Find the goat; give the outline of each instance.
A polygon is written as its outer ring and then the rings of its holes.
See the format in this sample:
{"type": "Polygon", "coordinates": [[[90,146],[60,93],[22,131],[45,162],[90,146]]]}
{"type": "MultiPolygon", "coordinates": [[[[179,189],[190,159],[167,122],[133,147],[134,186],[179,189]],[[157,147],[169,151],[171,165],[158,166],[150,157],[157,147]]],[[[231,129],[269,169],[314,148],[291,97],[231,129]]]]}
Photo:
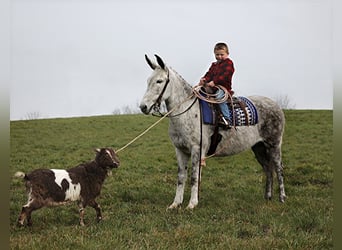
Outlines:
{"type": "Polygon", "coordinates": [[[46,206],[56,206],[65,204],[71,201],[78,201],[79,212],[80,216],[80,225],[84,227],[84,210],[87,205],[93,207],[96,211],[97,222],[102,220],[101,208],[95,200],[100,194],[101,188],[106,176],[111,175],[111,169],[119,167],[120,163],[118,158],[113,149],[109,148],[102,148],[100,149],[95,149],[96,155],[93,161],[81,164],[75,167],[64,170],[62,169],[37,169],[27,174],[20,172],[15,173],[15,177],[24,179],[26,188],[28,193],[28,202],[23,206],[18,219],[18,225],[23,227],[25,219],[27,219],[27,225],[32,227],[31,213],[36,210],[46,206]]]}

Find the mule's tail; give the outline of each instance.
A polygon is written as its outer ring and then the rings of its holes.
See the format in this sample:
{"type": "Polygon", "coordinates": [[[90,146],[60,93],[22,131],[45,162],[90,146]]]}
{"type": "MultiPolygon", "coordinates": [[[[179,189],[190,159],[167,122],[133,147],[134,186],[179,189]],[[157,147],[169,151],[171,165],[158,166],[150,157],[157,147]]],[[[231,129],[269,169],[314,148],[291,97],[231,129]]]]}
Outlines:
{"type": "Polygon", "coordinates": [[[27,175],[23,172],[19,171],[15,173],[14,176],[14,177],[19,178],[20,178],[24,179],[26,176],[27,175]]]}

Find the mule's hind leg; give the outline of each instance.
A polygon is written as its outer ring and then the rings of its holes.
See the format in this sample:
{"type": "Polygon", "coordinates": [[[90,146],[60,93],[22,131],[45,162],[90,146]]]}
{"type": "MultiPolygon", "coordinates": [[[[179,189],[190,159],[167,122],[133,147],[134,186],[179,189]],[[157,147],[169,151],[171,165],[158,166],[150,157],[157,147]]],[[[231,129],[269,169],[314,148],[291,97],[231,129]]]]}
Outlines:
{"type": "Polygon", "coordinates": [[[176,148],[176,154],[178,165],[178,176],[176,194],[173,203],[167,208],[169,209],[173,209],[178,207],[182,204],[183,200],[185,184],[186,184],[187,174],[187,168],[188,162],[190,157],[180,150],[176,148]]]}
{"type": "Polygon", "coordinates": [[[272,165],[273,165],[276,172],[278,181],[279,189],[279,201],[283,203],[284,202],[285,202],[286,197],[284,183],[283,166],[281,156],[281,150],[280,146],[276,146],[278,147],[273,147],[269,149],[271,159],[270,161],[272,165]]]}
{"type": "Polygon", "coordinates": [[[280,165],[276,167],[278,181],[279,185],[280,192],[279,197],[280,202],[285,202],[286,197],[284,183],[283,169],[283,165],[281,161],[280,164],[280,165]]]}
{"type": "Polygon", "coordinates": [[[259,142],[253,146],[252,149],[255,155],[257,160],[262,166],[266,176],[265,195],[264,194],[265,199],[269,200],[272,198],[273,180],[273,170],[270,164],[270,160],[269,155],[267,151],[268,151],[264,142],[259,142]]]}
{"type": "Polygon", "coordinates": [[[285,202],[286,197],[284,184],[283,171],[283,167],[281,159],[281,150],[280,146],[272,146],[267,144],[263,142],[258,142],[260,143],[255,144],[252,148],[259,163],[262,165],[266,175],[266,183],[265,198],[270,200],[272,196],[273,176],[273,171],[276,171],[279,187],[279,198],[280,202],[285,202]]]}

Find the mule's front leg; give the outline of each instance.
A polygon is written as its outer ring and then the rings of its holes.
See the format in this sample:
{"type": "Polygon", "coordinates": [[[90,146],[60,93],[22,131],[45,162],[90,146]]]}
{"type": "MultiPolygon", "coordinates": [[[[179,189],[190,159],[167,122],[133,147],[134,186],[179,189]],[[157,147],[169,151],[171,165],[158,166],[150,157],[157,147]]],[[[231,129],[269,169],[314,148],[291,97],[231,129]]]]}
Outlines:
{"type": "Polygon", "coordinates": [[[197,206],[198,202],[199,192],[199,184],[201,179],[200,164],[201,159],[199,151],[201,150],[197,149],[193,149],[191,158],[192,162],[192,166],[191,185],[191,195],[189,203],[187,207],[187,209],[192,209],[197,206]]]}
{"type": "Polygon", "coordinates": [[[189,158],[189,156],[184,153],[180,150],[176,148],[176,154],[178,165],[178,177],[176,193],[173,203],[167,208],[169,209],[173,209],[177,208],[181,205],[183,201],[184,189],[186,183],[187,175],[187,166],[189,158]]]}

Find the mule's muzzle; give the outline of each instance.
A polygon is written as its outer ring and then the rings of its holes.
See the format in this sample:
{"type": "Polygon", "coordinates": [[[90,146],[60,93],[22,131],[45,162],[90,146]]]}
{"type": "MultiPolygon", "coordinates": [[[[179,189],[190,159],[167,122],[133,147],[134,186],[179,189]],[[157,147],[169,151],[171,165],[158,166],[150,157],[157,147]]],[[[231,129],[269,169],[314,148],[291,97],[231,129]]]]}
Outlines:
{"type": "Polygon", "coordinates": [[[149,114],[150,110],[148,108],[145,104],[141,104],[140,106],[140,110],[145,114],[149,114]]]}

